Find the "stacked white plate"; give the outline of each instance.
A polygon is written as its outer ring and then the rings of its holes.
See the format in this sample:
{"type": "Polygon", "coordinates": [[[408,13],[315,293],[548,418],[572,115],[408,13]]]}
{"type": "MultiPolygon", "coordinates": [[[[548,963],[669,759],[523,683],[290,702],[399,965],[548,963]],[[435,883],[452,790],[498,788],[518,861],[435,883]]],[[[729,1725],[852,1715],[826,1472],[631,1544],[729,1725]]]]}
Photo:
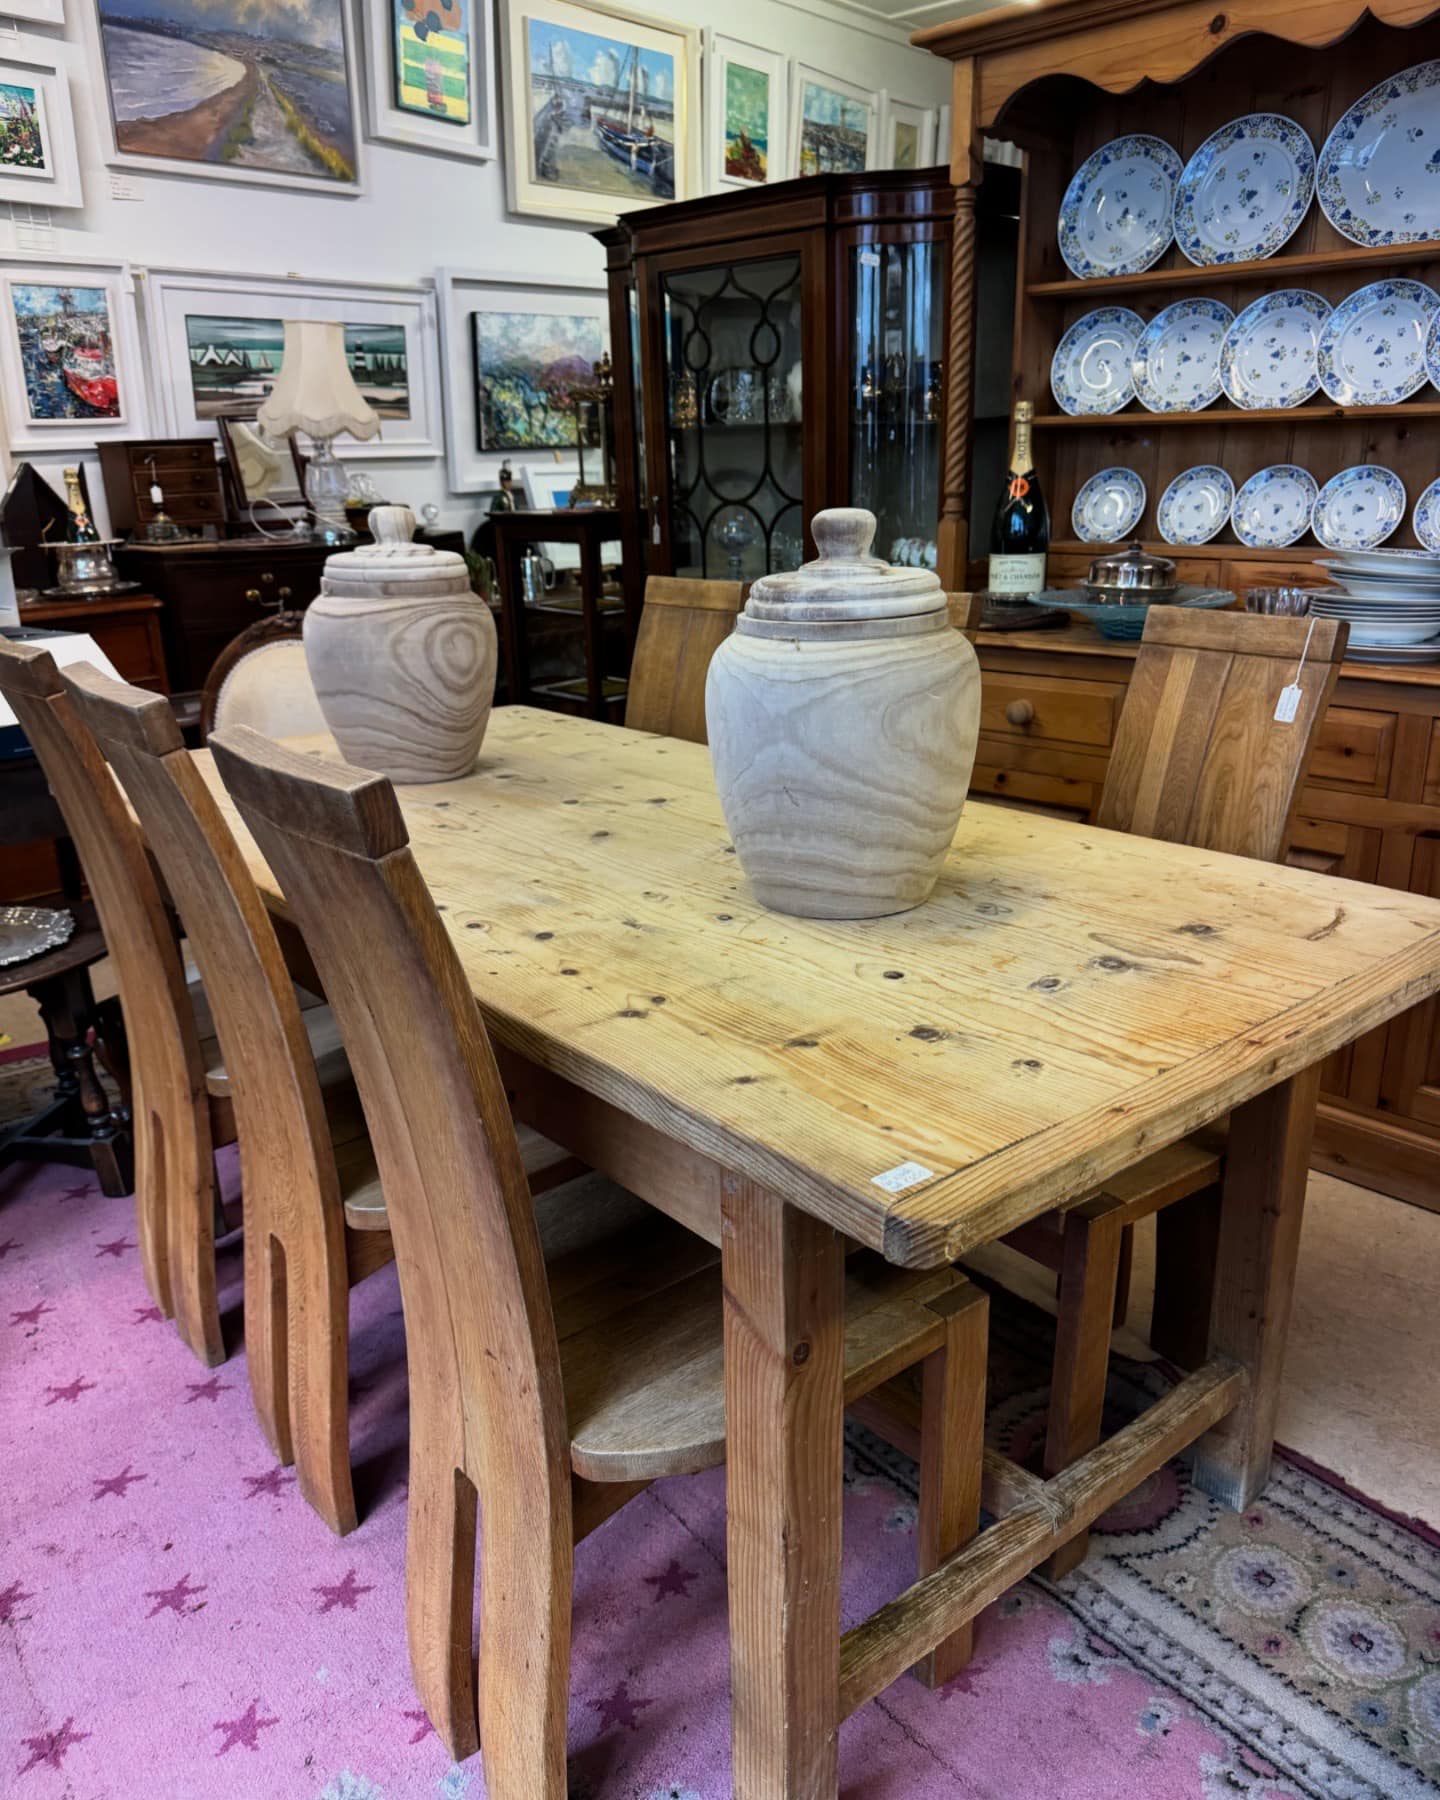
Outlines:
{"type": "Polygon", "coordinates": [[[1350,627],[1349,656],[1360,661],[1403,663],[1440,660],[1440,555],[1423,550],[1346,551],[1320,560],[1335,586],[1314,593],[1310,609],[1316,616],[1348,620],[1350,627]]]}

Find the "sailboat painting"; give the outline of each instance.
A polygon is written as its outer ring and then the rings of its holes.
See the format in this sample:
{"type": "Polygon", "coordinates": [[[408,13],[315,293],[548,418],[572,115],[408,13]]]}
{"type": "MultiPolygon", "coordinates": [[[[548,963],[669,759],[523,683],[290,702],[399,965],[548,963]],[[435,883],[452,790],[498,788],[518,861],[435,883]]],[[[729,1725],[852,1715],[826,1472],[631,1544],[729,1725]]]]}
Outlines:
{"type": "MultiPolygon", "coordinates": [[[[184,322],[196,418],[251,417],[270,391],[280,367],[284,344],[284,327],[282,319],[187,315],[184,322]]],[[[403,324],[346,324],[345,339],[347,359],[359,389],[382,418],[410,418],[407,341],[403,324]]]]}
{"type": "Polygon", "coordinates": [[[103,287],[11,283],[9,289],[19,341],[20,359],[30,423],[75,420],[121,419],[122,415],[107,293],[103,287]]]}

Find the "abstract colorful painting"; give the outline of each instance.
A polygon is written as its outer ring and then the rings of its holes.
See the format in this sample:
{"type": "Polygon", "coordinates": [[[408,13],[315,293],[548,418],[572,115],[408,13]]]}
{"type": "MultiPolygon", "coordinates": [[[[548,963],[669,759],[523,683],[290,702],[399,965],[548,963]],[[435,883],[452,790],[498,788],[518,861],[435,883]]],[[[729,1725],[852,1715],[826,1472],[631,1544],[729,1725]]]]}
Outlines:
{"type": "MultiPolygon", "coordinates": [[[[283,358],[284,328],[280,319],[187,315],[185,325],[196,417],[202,419],[253,414],[271,390],[283,358]]],[[[410,413],[406,331],[402,324],[347,324],[344,331],[347,360],[361,393],[382,418],[407,419],[410,413]]]]}
{"type": "Polygon", "coordinates": [[[734,178],[758,182],[766,181],[768,175],[770,106],[770,79],[767,73],[732,60],[725,63],[724,173],[734,178]]]}
{"type": "Polygon", "coordinates": [[[8,287],[15,317],[26,398],[31,422],[113,419],[122,417],[107,292],[101,287],[13,283],[8,287]]]}
{"type": "Polygon", "coordinates": [[[537,183],[589,193],[663,200],[675,198],[675,57],[631,42],[537,19],[527,19],[532,174],[537,183]]]}
{"type": "Polygon", "coordinates": [[[479,449],[483,451],[505,451],[538,448],[573,448],[577,439],[573,389],[590,381],[602,350],[602,330],[599,318],[555,314],[475,311],[472,316],[479,449]]]}
{"type": "Polygon", "coordinates": [[[799,174],[860,173],[867,167],[870,134],[874,121],[874,107],[864,100],[808,78],[801,83],[801,112],[799,174]]]}
{"type": "Polygon", "coordinates": [[[217,174],[281,176],[312,182],[356,182],[356,132],[346,49],[344,0],[98,0],[104,62],[117,150],[123,154],[191,163],[217,174]]]}
{"type": "Polygon", "coordinates": [[[391,0],[394,18],[395,104],[399,109],[465,126],[471,120],[471,41],[468,33],[467,0],[391,0]]]}
{"type": "Polygon", "coordinates": [[[39,88],[14,81],[0,82],[0,173],[47,178],[53,173],[46,132],[43,94],[39,88]]]}

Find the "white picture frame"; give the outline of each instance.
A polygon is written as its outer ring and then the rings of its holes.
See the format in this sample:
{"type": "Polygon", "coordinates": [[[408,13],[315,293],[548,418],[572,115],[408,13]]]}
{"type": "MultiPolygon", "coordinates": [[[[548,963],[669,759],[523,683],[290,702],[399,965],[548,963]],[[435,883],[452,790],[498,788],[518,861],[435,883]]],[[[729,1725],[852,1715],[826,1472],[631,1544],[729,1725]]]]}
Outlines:
{"type": "Polygon", "coordinates": [[[471,119],[465,125],[423,115],[395,103],[394,0],[365,0],[360,9],[364,30],[364,55],[368,135],[374,140],[471,161],[492,161],[497,154],[497,118],[494,55],[494,10],[490,0],[467,0],[469,22],[471,119]]]}
{"type": "Polygon", "coordinates": [[[47,169],[32,171],[11,167],[0,168],[0,200],[61,209],[83,206],[83,194],[68,78],[65,69],[54,60],[48,43],[18,35],[10,40],[0,38],[0,84],[30,88],[35,94],[47,169]]]}
{"type": "MultiPolygon", "coordinates": [[[[868,89],[796,60],[792,64],[789,96],[791,119],[791,171],[798,176],[830,172],[858,172],[879,167],[882,90],[868,89]],[[844,166],[833,169],[813,166],[814,150],[805,130],[811,109],[810,92],[812,88],[860,110],[860,121],[864,125],[866,146],[863,161],[856,167],[844,166]]],[[[854,126],[849,117],[842,116],[841,126],[853,130],[854,126]]],[[[818,108],[816,123],[823,127],[832,121],[818,118],[818,108]]]]}
{"type": "Polygon", "coordinates": [[[5,16],[18,22],[54,25],[63,25],[65,21],[64,0],[5,0],[3,11],[5,16]]]}
{"type": "Polygon", "coordinates": [[[355,197],[364,191],[364,141],[360,69],[356,49],[356,24],[349,0],[333,0],[341,27],[353,170],[351,179],[250,167],[220,158],[213,160],[134,151],[122,148],[116,126],[104,40],[103,0],[98,0],[86,29],[87,52],[103,159],[108,166],[143,173],[177,175],[198,180],[320,192],[339,197],[355,197]]]}
{"type": "Polygon", "coordinates": [[[516,469],[521,460],[544,455],[537,449],[482,448],[472,318],[476,312],[555,314],[596,318],[602,348],[609,348],[609,299],[604,274],[558,275],[444,268],[436,272],[436,296],[445,405],[445,438],[448,482],[451,493],[461,494],[498,489],[500,465],[508,459],[516,469]]]}
{"type": "Polygon", "coordinates": [[[793,172],[789,118],[790,61],[785,55],[705,29],[705,127],[706,187],[711,191],[768,185],[787,179],[793,172]],[[767,79],[769,107],[765,174],[757,178],[727,171],[729,72],[732,65],[758,72],[767,79]]]}
{"type": "Polygon", "coordinates": [[[569,494],[581,476],[578,456],[573,458],[537,459],[513,465],[515,474],[525,498],[526,507],[530,510],[570,510],[569,494]]]}
{"type": "Polygon", "coordinates": [[[898,100],[882,89],[880,116],[881,153],[879,166],[888,169],[916,170],[932,166],[935,158],[939,108],[916,105],[898,100]],[[905,139],[904,153],[898,139],[903,132],[905,139]]]}
{"type": "Polygon", "coordinates": [[[937,163],[948,166],[951,154],[951,105],[947,102],[940,105],[936,110],[936,133],[935,156],[937,163]]]}
{"type": "MultiPolygon", "coordinates": [[[[501,76],[504,98],[507,201],[512,212],[601,226],[614,225],[621,213],[696,197],[701,193],[701,30],[601,0],[499,0],[501,36],[501,76]],[[672,115],[673,192],[655,191],[635,177],[632,192],[602,191],[538,176],[536,135],[532,118],[531,24],[552,36],[600,38],[628,50],[636,64],[644,53],[670,61],[672,115]]],[[[611,55],[618,85],[627,64],[611,55]]],[[[568,104],[558,83],[552,98],[565,109],[568,104]]]]}
{"type": "MultiPolygon", "coordinates": [[[[133,278],[129,265],[118,261],[87,260],[57,263],[48,259],[0,256],[0,392],[11,454],[39,455],[92,450],[99,442],[149,434],[149,416],[133,278]],[[47,418],[35,417],[26,371],[30,351],[22,351],[15,289],[102,290],[109,334],[111,371],[116,381],[118,410],[114,415],[87,414],[47,418]]],[[[64,347],[47,352],[47,360],[64,374],[64,347]]]]}
{"type": "Polygon", "coordinates": [[[343,434],[334,441],[337,458],[371,463],[437,459],[441,455],[442,417],[436,350],[435,297],[431,287],[230,274],[154,267],[143,271],[142,296],[145,329],[161,426],[167,435],[187,437],[219,435],[214,415],[197,404],[191,366],[190,317],[243,320],[325,319],[356,326],[402,326],[405,336],[408,418],[381,417],[380,435],[362,442],[343,434]]]}

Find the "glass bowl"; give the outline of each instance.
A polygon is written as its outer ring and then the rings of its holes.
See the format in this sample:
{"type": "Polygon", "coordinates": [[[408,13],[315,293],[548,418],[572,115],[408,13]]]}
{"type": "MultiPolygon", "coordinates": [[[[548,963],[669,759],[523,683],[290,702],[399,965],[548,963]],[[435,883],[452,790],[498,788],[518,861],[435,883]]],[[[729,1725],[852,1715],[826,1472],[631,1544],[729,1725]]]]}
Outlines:
{"type": "Polygon", "coordinates": [[[1195,609],[1217,609],[1235,604],[1234,592],[1182,584],[1174,590],[1174,599],[1158,602],[1139,600],[1124,603],[1098,602],[1087,598],[1082,591],[1073,589],[1046,590],[1031,598],[1030,604],[1045,609],[1062,608],[1077,619],[1095,622],[1103,638],[1133,642],[1141,638],[1147,614],[1152,604],[1195,609]]]}

